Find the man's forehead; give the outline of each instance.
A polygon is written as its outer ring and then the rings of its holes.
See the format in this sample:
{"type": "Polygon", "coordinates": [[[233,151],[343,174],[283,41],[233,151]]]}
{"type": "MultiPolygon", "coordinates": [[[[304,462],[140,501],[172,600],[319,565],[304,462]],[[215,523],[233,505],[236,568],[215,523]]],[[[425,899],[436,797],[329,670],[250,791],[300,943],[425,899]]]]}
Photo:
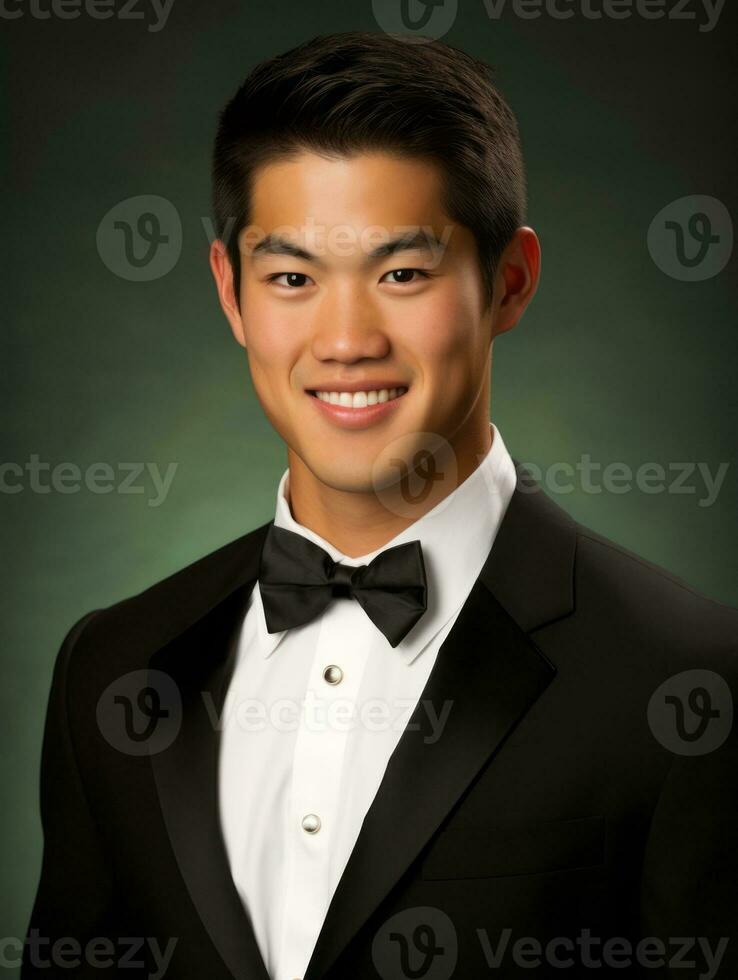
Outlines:
{"type": "Polygon", "coordinates": [[[437,165],[418,158],[403,158],[384,153],[355,154],[349,157],[324,157],[315,153],[304,152],[262,164],[254,172],[251,183],[251,206],[254,214],[258,213],[274,224],[295,222],[295,211],[299,209],[304,214],[320,212],[323,220],[337,222],[355,216],[366,223],[373,220],[380,224],[421,224],[436,220],[442,213],[443,182],[437,165]]]}
{"type": "Polygon", "coordinates": [[[441,198],[442,184],[436,167],[416,158],[401,158],[383,153],[356,154],[352,156],[326,158],[314,153],[303,152],[262,166],[253,182],[248,225],[241,232],[241,251],[257,258],[272,255],[285,255],[313,261],[322,254],[354,256],[360,253],[369,260],[378,260],[399,252],[423,252],[437,260],[458,236],[458,225],[444,212],[441,198]]]}

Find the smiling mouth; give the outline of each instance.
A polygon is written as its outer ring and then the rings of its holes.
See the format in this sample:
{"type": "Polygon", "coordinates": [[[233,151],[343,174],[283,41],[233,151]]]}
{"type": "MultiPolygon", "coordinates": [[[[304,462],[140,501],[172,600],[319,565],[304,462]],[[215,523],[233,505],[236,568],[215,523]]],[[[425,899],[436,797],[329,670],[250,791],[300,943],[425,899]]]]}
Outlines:
{"type": "Polygon", "coordinates": [[[403,396],[408,390],[407,386],[350,392],[342,391],[308,390],[308,394],[328,404],[335,405],[341,407],[359,409],[391,401],[403,396]]]}

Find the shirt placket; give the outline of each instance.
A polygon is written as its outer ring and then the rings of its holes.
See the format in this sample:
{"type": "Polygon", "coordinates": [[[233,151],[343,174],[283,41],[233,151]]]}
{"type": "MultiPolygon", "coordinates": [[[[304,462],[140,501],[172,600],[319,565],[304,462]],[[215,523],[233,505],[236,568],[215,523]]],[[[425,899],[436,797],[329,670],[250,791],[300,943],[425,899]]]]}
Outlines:
{"type": "Polygon", "coordinates": [[[342,799],[341,777],[346,756],[350,753],[352,731],[358,723],[357,703],[374,627],[354,599],[336,599],[324,614],[302,708],[295,745],[285,829],[285,852],[288,870],[280,951],[278,980],[290,980],[301,977],[323,923],[333,892],[331,877],[332,853],[337,842],[342,799]]]}

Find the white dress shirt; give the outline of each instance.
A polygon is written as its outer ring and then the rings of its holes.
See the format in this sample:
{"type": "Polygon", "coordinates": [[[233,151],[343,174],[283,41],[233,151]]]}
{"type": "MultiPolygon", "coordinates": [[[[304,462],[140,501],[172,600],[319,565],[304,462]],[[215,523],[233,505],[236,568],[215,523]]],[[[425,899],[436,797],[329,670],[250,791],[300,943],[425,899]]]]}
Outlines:
{"type": "Polygon", "coordinates": [[[258,585],[253,588],[241,631],[235,667],[224,703],[219,768],[220,819],[233,879],[250,919],[271,980],[293,980],[304,975],[332,898],[394,750],[421,696],[441,645],[453,625],[487,557],[517,481],[514,465],[497,428],[492,424],[492,447],[470,476],[436,506],[376,551],[359,557],[347,557],[325,539],[293,520],[288,501],[288,470],[282,475],[277,492],[275,524],[305,536],[328,552],[332,559],[350,565],[368,564],[381,550],[413,540],[420,539],[427,578],[428,609],[395,649],[353,598],[336,597],[319,617],[302,626],[269,635],[258,585]],[[323,672],[333,667],[330,684],[323,672]]]}

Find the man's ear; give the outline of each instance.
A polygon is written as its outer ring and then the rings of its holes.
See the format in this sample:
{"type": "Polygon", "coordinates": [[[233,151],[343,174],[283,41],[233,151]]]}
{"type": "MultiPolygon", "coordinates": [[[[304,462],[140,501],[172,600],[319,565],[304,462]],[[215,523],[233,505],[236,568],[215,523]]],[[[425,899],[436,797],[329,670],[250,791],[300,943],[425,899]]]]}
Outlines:
{"type": "Polygon", "coordinates": [[[211,243],[209,257],[210,267],[214,278],[221,307],[228,321],[235,339],[241,346],[246,347],[245,333],[241,314],[235,296],[233,270],[225,245],[222,240],[217,239],[211,243]]]}
{"type": "Polygon", "coordinates": [[[517,229],[498,262],[494,286],[494,306],[493,337],[512,329],[520,319],[536,292],[540,276],[541,260],[541,250],[539,240],[533,228],[522,226],[517,229]]]}

